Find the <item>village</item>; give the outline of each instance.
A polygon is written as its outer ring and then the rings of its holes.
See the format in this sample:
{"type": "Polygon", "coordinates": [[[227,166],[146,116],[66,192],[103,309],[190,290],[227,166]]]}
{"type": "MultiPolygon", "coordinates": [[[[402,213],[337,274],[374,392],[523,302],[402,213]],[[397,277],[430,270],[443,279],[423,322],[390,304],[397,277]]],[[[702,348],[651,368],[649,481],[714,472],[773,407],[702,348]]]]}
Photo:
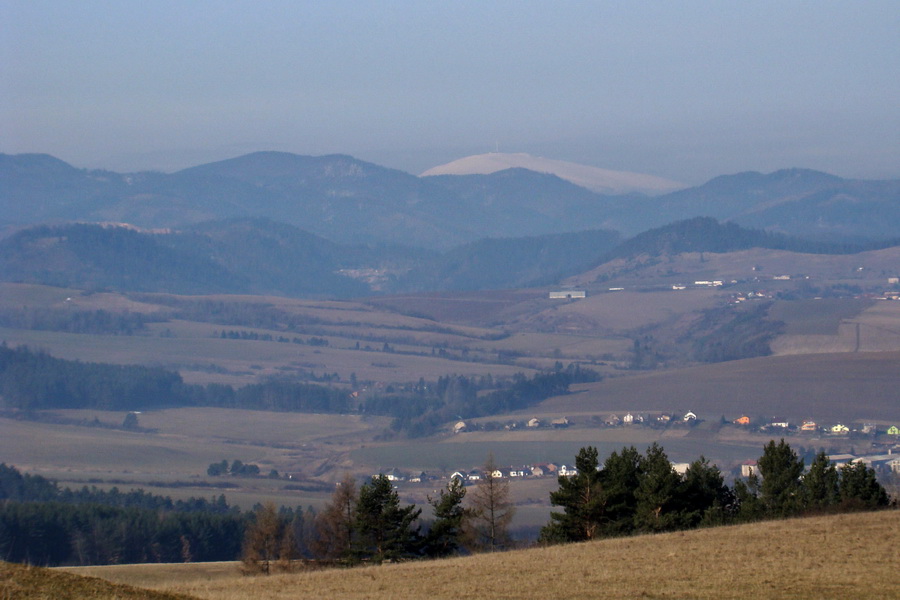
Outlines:
{"type": "MultiPolygon", "coordinates": [[[[752,419],[746,414],[730,421],[720,418],[715,425],[786,438],[794,437],[811,442],[819,440],[832,447],[837,442],[854,440],[856,453],[835,453],[826,455],[837,467],[859,462],[873,468],[879,475],[900,474],[900,429],[899,425],[881,426],[874,423],[838,423],[823,425],[811,420],[805,420],[798,424],[783,420],[752,419]]],[[[689,411],[680,416],[672,413],[627,413],[623,415],[611,414],[604,417],[596,415],[578,420],[565,417],[544,420],[534,417],[524,421],[513,421],[501,424],[494,421],[458,421],[452,426],[449,435],[461,435],[472,431],[558,429],[576,426],[612,428],[619,427],[649,427],[660,429],[671,427],[697,427],[705,422],[695,413],[689,411]]],[[[458,468],[450,472],[408,472],[396,467],[374,475],[382,474],[395,484],[423,484],[436,481],[456,479],[465,484],[475,484],[487,475],[483,467],[458,468]]],[[[494,478],[517,480],[532,478],[576,476],[578,472],[574,466],[560,463],[542,462],[516,466],[498,466],[489,474],[494,478]]],[[[755,458],[743,461],[724,473],[730,479],[759,475],[755,458]]],[[[673,461],[672,468],[682,476],[691,463],[673,461]]]]}

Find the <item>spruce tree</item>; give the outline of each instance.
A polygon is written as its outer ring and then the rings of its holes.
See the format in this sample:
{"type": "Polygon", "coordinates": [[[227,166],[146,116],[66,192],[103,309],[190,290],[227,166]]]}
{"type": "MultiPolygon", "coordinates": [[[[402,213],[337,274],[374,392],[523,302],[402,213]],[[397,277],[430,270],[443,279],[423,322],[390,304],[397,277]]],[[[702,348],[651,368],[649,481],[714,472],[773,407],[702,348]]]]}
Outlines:
{"type": "Polygon", "coordinates": [[[445,490],[441,490],[438,497],[433,499],[429,497],[429,503],[433,506],[435,519],[431,526],[425,541],[425,551],[427,555],[435,557],[447,556],[457,553],[459,549],[465,521],[469,514],[468,510],[462,506],[466,493],[466,488],[458,478],[451,478],[445,490]]]}
{"type": "Polygon", "coordinates": [[[563,512],[551,512],[551,522],[541,530],[540,538],[542,542],[551,543],[590,540],[598,536],[605,509],[606,500],[600,480],[598,452],[594,446],[582,447],[575,458],[576,475],[570,477],[558,476],[558,490],[550,493],[551,505],[563,507],[563,512]]]}
{"type": "Polygon", "coordinates": [[[662,448],[655,441],[647,450],[644,458],[638,486],[635,492],[635,506],[634,523],[637,530],[651,532],[671,530],[679,527],[676,498],[681,480],[662,448]]]}
{"type": "Polygon", "coordinates": [[[369,558],[378,564],[386,560],[394,560],[413,557],[418,553],[420,544],[418,528],[412,526],[422,511],[413,505],[401,508],[398,494],[393,488],[391,481],[381,473],[360,488],[356,511],[355,525],[357,534],[355,542],[356,554],[357,558],[369,558]]]}
{"type": "Polygon", "coordinates": [[[759,470],[762,477],[760,488],[760,499],[767,515],[777,517],[789,516],[796,513],[802,506],[800,478],[804,468],[804,462],[789,445],[782,439],[777,445],[772,439],[764,448],[763,454],[758,461],[759,470]]]}

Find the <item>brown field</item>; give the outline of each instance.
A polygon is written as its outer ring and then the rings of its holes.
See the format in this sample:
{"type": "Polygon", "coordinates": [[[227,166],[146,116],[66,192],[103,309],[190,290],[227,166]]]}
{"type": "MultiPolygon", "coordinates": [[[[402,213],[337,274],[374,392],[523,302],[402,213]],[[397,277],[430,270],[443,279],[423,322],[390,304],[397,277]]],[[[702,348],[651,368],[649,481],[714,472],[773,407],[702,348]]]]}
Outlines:
{"type": "Polygon", "coordinates": [[[831,302],[813,301],[798,303],[784,303],[788,306],[775,305],[772,316],[787,321],[788,331],[773,342],[772,349],[775,354],[811,354],[841,352],[900,352],[900,301],[860,301],[848,300],[844,302],[831,302]],[[822,305],[832,304],[833,308],[822,305]]]}
{"type": "Polygon", "coordinates": [[[574,394],[549,399],[527,413],[534,416],[606,414],[627,411],[654,411],[681,414],[691,409],[703,419],[734,419],[741,415],[786,418],[795,422],[811,418],[822,423],[869,421],[891,423],[900,419],[900,404],[897,391],[900,387],[900,352],[881,352],[764,357],[618,378],[577,386],[574,394]]]}
{"type": "Polygon", "coordinates": [[[650,598],[743,599],[773,598],[788,599],[897,598],[896,575],[900,564],[894,540],[900,527],[900,511],[886,511],[799,519],[610,540],[451,559],[342,570],[325,570],[252,577],[241,576],[238,565],[147,565],[69,568],[65,571],[105,578],[111,581],[216,600],[335,598],[379,600],[489,598],[530,599],[563,598],[631,599],[650,598]]]}

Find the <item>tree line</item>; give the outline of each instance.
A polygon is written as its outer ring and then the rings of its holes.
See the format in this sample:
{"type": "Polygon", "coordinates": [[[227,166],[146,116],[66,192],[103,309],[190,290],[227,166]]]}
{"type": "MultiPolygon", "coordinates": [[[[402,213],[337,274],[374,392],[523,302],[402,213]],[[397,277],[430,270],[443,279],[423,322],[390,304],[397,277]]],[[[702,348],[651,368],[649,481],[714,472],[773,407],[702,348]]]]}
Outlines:
{"type": "Polygon", "coordinates": [[[278,567],[287,569],[294,559],[311,559],[327,564],[356,564],[444,557],[465,552],[493,551],[508,548],[512,543],[508,530],[515,508],[509,496],[508,480],[494,475],[497,467],[490,457],[483,468],[483,475],[476,485],[467,488],[461,480],[454,478],[434,497],[427,498],[433,514],[428,520],[422,518],[422,510],[414,504],[403,505],[390,479],[381,473],[359,486],[349,474],[338,484],[329,502],[321,512],[280,510],[270,503],[256,508],[245,535],[242,557],[246,570],[267,573],[278,567]]]}
{"type": "Polygon", "coordinates": [[[242,538],[248,516],[229,506],[222,495],[212,500],[197,498],[174,501],[170,498],[137,491],[121,492],[116,488],[107,491],[85,487],[79,490],[61,489],[54,483],[39,476],[21,474],[13,467],[0,463],[0,556],[3,560],[49,566],[62,564],[79,565],[157,562],[208,561],[234,560],[240,554],[242,538]]]}
{"type": "Polygon", "coordinates": [[[577,475],[559,478],[559,488],[550,494],[551,504],[563,510],[551,513],[551,521],[541,530],[540,541],[547,543],[583,541],[597,538],[677,530],[807,514],[883,508],[891,503],[886,491],[877,480],[873,468],[858,462],[838,468],[820,451],[806,471],[803,459],[783,440],[776,444],[773,440],[766,445],[758,462],[759,475],[753,474],[745,480],[739,479],[729,488],[720,470],[702,457],[690,464],[683,475],[676,472],[663,449],[654,442],[642,456],[633,446],[614,452],[600,465],[596,448],[589,446],[581,449],[575,459],[577,475]]]}
{"type": "Polygon", "coordinates": [[[90,408],[127,411],[180,406],[202,406],[295,412],[344,413],[354,412],[393,417],[392,430],[414,437],[431,434],[453,417],[474,418],[525,408],[551,396],[567,393],[569,384],[600,379],[597,373],[573,363],[564,368],[560,362],[552,370],[528,376],[518,374],[508,381],[454,375],[440,378],[432,385],[422,381],[416,386],[367,395],[361,402],[353,399],[347,389],[283,379],[273,379],[236,388],[222,384],[193,385],[185,383],[177,372],[158,367],[93,363],[61,359],[24,347],[10,348],[4,342],[0,347],[0,396],[5,407],[26,410],[90,408]]]}
{"type": "Polygon", "coordinates": [[[103,310],[88,310],[24,307],[17,309],[0,309],[0,326],[10,328],[49,331],[60,331],[69,333],[88,334],[129,335],[146,330],[146,324],[166,320],[161,316],[127,312],[122,313],[103,310]]]}
{"type": "MultiPolygon", "coordinates": [[[[44,565],[235,560],[242,557],[247,570],[267,572],[301,558],[328,564],[353,564],[441,557],[464,553],[503,550],[515,545],[508,528],[516,509],[509,495],[509,479],[498,476],[492,456],[483,467],[481,479],[467,487],[455,477],[434,497],[429,497],[430,519],[414,504],[404,505],[388,476],[378,474],[359,486],[350,475],[344,477],[321,512],[262,505],[247,514],[227,504],[224,497],[178,501],[137,490],[60,489],[54,482],[0,464],[0,555],[4,560],[44,565]]],[[[758,462],[759,476],[753,475],[729,487],[719,469],[702,457],[692,463],[683,475],[675,472],[662,447],[652,444],[643,455],[632,446],[611,454],[601,465],[596,447],[583,447],[575,458],[576,475],[558,477],[558,489],[550,493],[551,504],[559,508],[540,532],[539,543],[550,544],[721,525],[801,515],[879,509],[892,503],[872,468],[858,462],[838,468],[820,451],[808,467],[787,443],[772,441],[766,445],[758,462]]]]}

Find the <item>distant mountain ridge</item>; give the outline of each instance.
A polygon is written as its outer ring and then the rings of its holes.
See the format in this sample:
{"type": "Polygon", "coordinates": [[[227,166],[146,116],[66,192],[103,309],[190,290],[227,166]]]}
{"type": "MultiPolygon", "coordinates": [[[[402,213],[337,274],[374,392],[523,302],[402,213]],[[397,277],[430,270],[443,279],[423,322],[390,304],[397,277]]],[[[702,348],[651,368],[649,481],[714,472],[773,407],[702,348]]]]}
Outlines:
{"type": "Polygon", "coordinates": [[[481,239],[548,235],[587,230],[616,230],[627,236],[690,217],[707,216],[757,229],[823,239],[868,239],[893,237],[900,228],[900,180],[880,181],[848,180],[815,171],[790,169],[769,174],[747,173],[718,177],[703,185],[654,197],[639,195],[601,195],[555,175],[521,168],[504,169],[489,174],[416,176],[342,155],[311,157],[278,152],[260,152],[167,174],[150,172],[125,174],[76,168],[46,154],[0,155],[0,229],[60,221],[124,222],[147,228],[182,228],[194,223],[232,218],[257,217],[282,222],[339,243],[396,244],[443,250],[481,239]]]}

